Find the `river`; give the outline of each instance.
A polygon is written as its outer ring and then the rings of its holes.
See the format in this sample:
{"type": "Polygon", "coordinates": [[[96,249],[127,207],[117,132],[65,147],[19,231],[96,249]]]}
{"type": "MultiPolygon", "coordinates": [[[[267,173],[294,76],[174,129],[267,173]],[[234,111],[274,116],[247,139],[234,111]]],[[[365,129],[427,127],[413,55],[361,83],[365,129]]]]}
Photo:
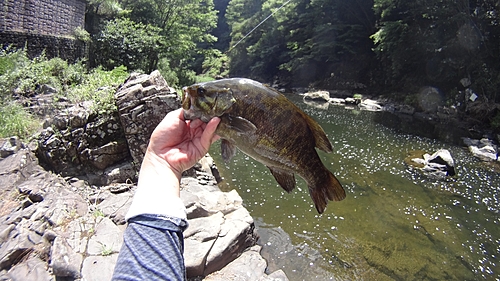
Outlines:
{"type": "Polygon", "coordinates": [[[219,186],[224,190],[237,190],[255,222],[260,238],[258,243],[262,246],[262,254],[268,262],[268,271],[283,270],[291,281],[302,280],[500,280],[500,178],[494,167],[475,158],[463,146],[407,133],[381,124],[385,113],[354,110],[332,105],[322,110],[305,105],[299,96],[288,97],[321,124],[333,145],[333,153],[318,152],[325,166],[335,174],[346,190],[347,198],[340,202],[330,202],[324,214],[318,215],[309,196],[305,182],[297,176],[297,187],[290,195],[280,188],[266,167],[240,152],[228,163],[221,161],[219,144],[213,145],[210,151],[224,180],[219,186]],[[404,160],[411,151],[422,150],[431,153],[443,148],[449,150],[455,161],[457,176],[446,180],[431,179],[407,166],[404,160]]]}

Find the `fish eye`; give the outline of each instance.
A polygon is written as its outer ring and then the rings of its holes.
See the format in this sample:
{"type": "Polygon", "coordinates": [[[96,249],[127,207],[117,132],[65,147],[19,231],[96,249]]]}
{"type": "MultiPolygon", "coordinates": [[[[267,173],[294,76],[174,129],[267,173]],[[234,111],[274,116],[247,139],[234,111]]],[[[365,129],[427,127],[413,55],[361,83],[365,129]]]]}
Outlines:
{"type": "Polygon", "coordinates": [[[205,95],[206,94],[206,90],[205,89],[200,87],[199,89],[198,87],[197,93],[198,91],[198,95],[205,95]]]}

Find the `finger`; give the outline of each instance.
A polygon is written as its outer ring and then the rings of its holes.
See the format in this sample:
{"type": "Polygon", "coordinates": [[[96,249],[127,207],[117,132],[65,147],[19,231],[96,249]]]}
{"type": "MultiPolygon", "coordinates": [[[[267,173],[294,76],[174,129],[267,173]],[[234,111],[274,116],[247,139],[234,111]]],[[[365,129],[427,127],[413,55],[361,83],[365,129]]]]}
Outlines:
{"type": "Polygon", "coordinates": [[[220,122],[220,118],[216,117],[213,117],[207,124],[205,129],[202,134],[202,135],[200,140],[202,145],[207,151],[213,141],[217,127],[220,122]]]}
{"type": "Polygon", "coordinates": [[[214,135],[212,138],[211,142],[212,144],[221,138],[220,137],[219,135],[214,135]]]}
{"type": "Polygon", "coordinates": [[[203,127],[204,122],[199,119],[195,119],[190,122],[189,127],[192,129],[197,129],[199,127],[203,127]]]}
{"type": "Polygon", "coordinates": [[[183,121],[185,121],[184,116],[184,112],[182,108],[180,108],[170,112],[169,114],[173,114],[174,115],[178,118],[183,121]]]}

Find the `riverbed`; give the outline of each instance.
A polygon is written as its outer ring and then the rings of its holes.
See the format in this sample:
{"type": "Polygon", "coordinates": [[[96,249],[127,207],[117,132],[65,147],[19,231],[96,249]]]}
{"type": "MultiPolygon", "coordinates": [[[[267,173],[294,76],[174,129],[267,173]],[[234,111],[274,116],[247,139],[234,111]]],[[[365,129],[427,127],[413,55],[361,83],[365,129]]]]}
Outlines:
{"type": "Polygon", "coordinates": [[[269,272],[282,268],[291,281],[300,280],[500,280],[500,178],[494,167],[473,157],[464,146],[412,134],[382,124],[383,113],[354,110],[332,105],[327,109],[319,109],[305,105],[299,96],[288,97],[323,126],[333,146],[333,153],[318,152],[325,166],[335,174],[346,190],[347,198],[340,202],[330,202],[323,215],[318,215],[309,196],[305,182],[297,176],[297,188],[290,195],[280,188],[266,167],[240,152],[228,163],[221,161],[219,143],[212,146],[211,153],[224,180],[219,186],[224,190],[237,190],[255,221],[262,247],[262,255],[267,259],[269,272]],[[404,160],[412,151],[421,150],[431,153],[444,148],[450,151],[455,161],[457,176],[444,180],[428,178],[405,164],[404,160]]]}

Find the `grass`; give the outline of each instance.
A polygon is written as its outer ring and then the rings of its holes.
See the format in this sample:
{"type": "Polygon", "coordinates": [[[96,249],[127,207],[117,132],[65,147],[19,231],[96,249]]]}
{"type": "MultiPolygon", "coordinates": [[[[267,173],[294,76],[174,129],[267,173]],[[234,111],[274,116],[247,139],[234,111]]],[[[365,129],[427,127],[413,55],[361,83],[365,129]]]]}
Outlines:
{"type": "Polygon", "coordinates": [[[8,102],[0,105],[0,137],[4,138],[11,136],[17,136],[23,139],[29,138],[31,136],[41,127],[41,122],[30,114],[20,105],[14,102],[8,102]]]}
{"type": "Polygon", "coordinates": [[[126,67],[122,66],[109,71],[99,68],[88,70],[83,61],[70,64],[59,58],[48,59],[43,55],[30,60],[24,50],[13,50],[9,48],[0,48],[0,137],[18,136],[22,139],[28,138],[40,128],[41,121],[31,114],[21,105],[16,102],[16,97],[23,96],[31,96],[37,93],[42,85],[46,84],[56,89],[54,97],[54,103],[63,98],[75,103],[86,101],[93,101],[94,107],[92,108],[96,114],[106,114],[116,110],[114,95],[116,88],[129,76],[126,67]]]}

